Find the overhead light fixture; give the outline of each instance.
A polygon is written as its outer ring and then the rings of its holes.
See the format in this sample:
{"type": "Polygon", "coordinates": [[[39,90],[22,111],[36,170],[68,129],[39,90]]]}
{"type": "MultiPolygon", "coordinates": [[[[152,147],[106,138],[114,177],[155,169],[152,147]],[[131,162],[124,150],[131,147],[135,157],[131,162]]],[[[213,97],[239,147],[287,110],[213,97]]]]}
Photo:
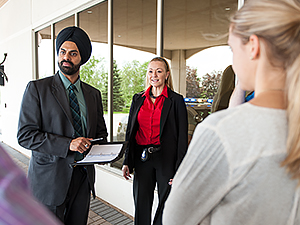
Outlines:
{"type": "Polygon", "coordinates": [[[92,14],[92,11],[90,10],[86,12],[89,14],[92,14]]]}
{"type": "Polygon", "coordinates": [[[232,9],[230,7],[226,7],[225,9],[226,11],[230,11],[232,9]]]}

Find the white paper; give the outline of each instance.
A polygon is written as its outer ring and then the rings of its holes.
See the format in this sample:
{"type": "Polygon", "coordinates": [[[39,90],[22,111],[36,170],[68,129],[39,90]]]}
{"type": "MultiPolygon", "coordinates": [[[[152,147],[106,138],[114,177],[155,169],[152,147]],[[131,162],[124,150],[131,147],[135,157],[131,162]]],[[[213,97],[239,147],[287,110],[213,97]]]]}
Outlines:
{"type": "Polygon", "coordinates": [[[106,145],[93,145],[90,151],[83,160],[77,162],[78,164],[81,163],[96,163],[107,162],[111,161],[117,157],[122,148],[123,144],[108,144],[106,145]]]}

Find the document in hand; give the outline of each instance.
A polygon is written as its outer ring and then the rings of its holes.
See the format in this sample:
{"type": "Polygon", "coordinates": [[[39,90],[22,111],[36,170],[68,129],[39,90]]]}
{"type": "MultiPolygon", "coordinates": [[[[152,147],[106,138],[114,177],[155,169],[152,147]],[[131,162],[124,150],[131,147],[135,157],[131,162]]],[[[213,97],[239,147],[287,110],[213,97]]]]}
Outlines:
{"type": "Polygon", "coordinates": [[[78,161],[73,164],[80,165],[86,165],[102,163],[111,163],[121,159],[125,151],[126,145],[127,147],[127,142],[108,142],[106,143],[92,144],[88,154],[85,157],[85,158],[80,161],[78,161]]]}

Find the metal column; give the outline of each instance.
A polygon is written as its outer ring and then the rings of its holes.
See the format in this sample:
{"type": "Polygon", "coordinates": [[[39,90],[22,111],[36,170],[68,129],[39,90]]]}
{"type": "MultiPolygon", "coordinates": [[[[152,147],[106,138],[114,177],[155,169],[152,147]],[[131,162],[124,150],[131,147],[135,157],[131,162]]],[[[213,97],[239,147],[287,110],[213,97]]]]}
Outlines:
{"type": "Polygon", "coordinates": [[[52,72],[54,75],[56,71],[55,70],[55,63],[56,65],[55,58],[56,51],[55,40],[55,24],[51,24],[51,34],[52,50],[52,72]]]}
{"type": "Polygon", "coordinates": [[[163,31],[163,22],[164,0],[157,0],[157,48],[156,53],[157,55],[162,57],[163,55],[164,46],[163,45],[164,38],[163,31]]]}
{"type": "Polygon", "coordinates": [[[108,100],[107,104],[108,110],[108,127],[109,131],[108,132],[109,134],[108,139],[109,141],[113,141],[113,0],[108,0],[108,40],[109,54],[108,58],[109,62],[108,77],[108,100]]]}

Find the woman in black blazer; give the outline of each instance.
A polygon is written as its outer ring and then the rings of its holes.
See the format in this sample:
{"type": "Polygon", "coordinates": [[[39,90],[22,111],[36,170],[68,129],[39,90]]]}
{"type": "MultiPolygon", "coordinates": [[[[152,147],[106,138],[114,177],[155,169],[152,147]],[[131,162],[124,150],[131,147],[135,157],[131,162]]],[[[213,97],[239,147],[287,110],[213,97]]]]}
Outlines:
{"type": "Polygon", "coordinates": [[[125,157],[122,170],[125,179],[130,179],[130,173],[134,172],[133,190],[135,207],[135,225],[151,225],[151,214],[155,187],[157,182],[159,204],[152,224],[162,224],[162,214],[165,202],[168,196],[172,179],[186,153],[188,142],[188,124],[186,107],[182,95],[174,92],[172,82],[169,65],[165,59],[160,57],[156,57],[151,60],[148,66],[147,73],[147,90],[134,95],[130,110],[126,135],[126,139],[129,143],[125,153],[125,157]]]}

